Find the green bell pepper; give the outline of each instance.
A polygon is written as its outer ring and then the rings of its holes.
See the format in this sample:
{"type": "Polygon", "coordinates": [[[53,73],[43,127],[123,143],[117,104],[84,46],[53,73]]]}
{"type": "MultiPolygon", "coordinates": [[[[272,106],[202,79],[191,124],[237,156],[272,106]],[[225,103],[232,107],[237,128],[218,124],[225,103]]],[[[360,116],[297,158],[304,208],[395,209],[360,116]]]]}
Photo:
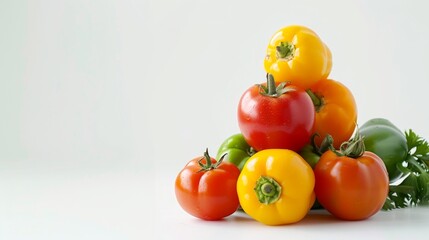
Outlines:
{"type": "Polygon", "coordinates": [[[311,143],[306,145],[300,150],[299,154],[313,169],[320,159],[321,155],[326,151],[333,148],[333,140],[332,136],[328,134],[322,141],[321,145],[319,147],[315,142],[315,138],[317,137],[321,137],[317,134],[314,134],[311,138],[311,143]]]}
{"type": "Polygon", "coordinates": [[[302,148],[299,153],[300,156],[314,169],[315,166],[320,159],[321,155],[317,152],[311,144],[308,144],[302,148]]]}
{"type": "Polygon", "coordinates": [[[407,144],[407,140],[403,132],[387,119],[379,118],[375,118],[368,121],[359,128],[360,134],[364,139],[365,149],[374,153],[382,159],[386,166],[389,176],[390,182],[396,181],[402,177],[403,173],[400,169],[402,163],[406,160],[409,150],[407,144]]]}
{"type": "Polygon", "coordinates": [[[235,134],[229,137],[223,142],[219,148],[217,155],[217,159],[219,159],[226,154],[224,161],[230,162],[237,166],[241,171],[245,163],[255,152],[255,151],[245,140],[242,134],[238,133],[240,134],[235,134]]]}
{"type": "MultiPolygon", "coordinates": [[[[300,150],[299,154],[311,167],[313,169],[319,161],[322,154],[326,151],[332,147],[333,141],[332,137],[328,134],[322,142],[320,146],[317,146],[315,142],[315,138],[320,136],[316,134],[311,137],[311,144],[306,145],[300,150]]],[[[316,199],[311,209],[323,209],[323,206],[319,203],[317,199],[316,199]]]]}

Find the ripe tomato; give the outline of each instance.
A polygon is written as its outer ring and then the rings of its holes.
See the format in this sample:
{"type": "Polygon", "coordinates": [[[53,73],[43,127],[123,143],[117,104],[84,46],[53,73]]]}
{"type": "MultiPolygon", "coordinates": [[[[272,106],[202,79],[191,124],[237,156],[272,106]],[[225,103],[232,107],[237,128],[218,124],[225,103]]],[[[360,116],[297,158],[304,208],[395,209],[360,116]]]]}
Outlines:
{"type": "Polygon", "coordinates": [[[378,156],[371,152],[364,150],[362,138],[360,138],[359,143],[354,144],[353,141],[348,143],[348,147],[340,152],[341,156],[331,150],[326,151],[321,157],[314,170],[316,182],[315,189],[316,196],[320,204],[333,215],[341,219],[350,220],[362,220],[370,217],[379,211],[382,207],[386,199],[389,188],[389,180],[386,168],[383,162],[378,156]],[[359,149],[358,152],[349,149],[355,147],[359,149]]]}
{"type": "Polygon", "coordinates": [[[265,149],[277,148],[298,151],[310,141],[311,132],[313,127],[315,114],[314,107],[311,99],[306,92],[297,86],[275,83],[272,75],[268,75],[266,84],[254,85],[244,92],[239,102],[238,109],[238,121],[239,127],[247,143],[252,147],[258,151],[265,149]]]}
{"type": "Polygon", "coordinates": [[[332,136],[334,140],[334,147],[339,148],[340,144],[350,139],[356,127],[357,115],[357,107],[353,96],[350,90],[344,85],[337,81],[329,79],[323,79],[318,82],[307,91],[311,97],[315,106],[316,114],[313,133],[316,133],[320,136],[315,138],[316,144],[320,146],[321,142],[326,136],[328,134],[332,136]]]}
{"type": "Polygon", "coordinates": [[[197,157],[192,160],[181,170],[176,179],[175,184],[175,192],[177,200],[183,209],[190,214],[198,218],[206,220],[218,220],[230,215],[236,211],[239,205],[239,201],[236,189],[237,180],[240,173],[239,169],[234,164],[227,162],[223,162],[222,159],[218,161],[210,157],[207,150],[202,157],[197,157]]]}

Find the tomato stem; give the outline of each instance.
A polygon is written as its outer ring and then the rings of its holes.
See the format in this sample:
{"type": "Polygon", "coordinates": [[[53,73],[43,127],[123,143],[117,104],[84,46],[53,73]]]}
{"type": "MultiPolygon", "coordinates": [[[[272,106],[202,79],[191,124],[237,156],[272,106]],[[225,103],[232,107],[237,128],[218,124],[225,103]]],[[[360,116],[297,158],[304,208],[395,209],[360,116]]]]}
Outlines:
{"type": "Polygon", "coordinates": [[[267,77],[266,86],[262,84],[256,85],[259,86],[260,94],[264,95],[265,96],[276,98],[276,97],[280,97],[281,95],[291,91],[293,91],[296,89],[289,87],[287,87],[287,82],[283,82],[279,84],[277,87],[274,78],[272,74],[267,74],[266,79],[267,77]]]}
{"type": "Polygon", "coordinates": [[[199,172],[204,171],[209,171],[217,168],[222,162],[227,153],[226,153],[220,157],[220,159],[214,164],[212,164],[211,158],[208,151],[208,148],[206,148],[206,150],[204,153],[204,157],[201,158],[198,162],[198,163],[201,168],[199,171],[199,172]],[[206,163],[201,162],[205,159],[206,161],[206,163]]]}
{"type": "Polygon", "coordinates": [[[316,133],[312,135],[311,140],[311,144],[315,152],[316,153],[320,155],[321,155],[328,150],[335,150],[333,146],[333,139],[331,135],[329,134],[327,134],[320,144],[320,147],[316,145],[315,138],[321,136],[316,133]]]}
{"type": "Polygon", "coordinates": [[[342,143],[340,146],[339,152],[335,152],[337,155],[346,156],[353,158],[357,158],[361,156],[362,156],[365,151],[365,147],[364,143],[363,138],[360,134],[359,130],[357,130],[353,138],[348,141],[342,143]]]}
{"type": "Polygon", "coordinates": [[[282,189],[279,183],[273,178],[266,176],[260,176],[256,183],[254,190],[260,203],[267,204],[267,205],[276,202],[280,197],[282,189]]]}
{"type": "Polygon", "coordinates": [[[273,96],[277,94],[274,78],[272,74],[268,74],[267,79],[267,87],[268,89],[267,94],[271,96],[273,96]]]}

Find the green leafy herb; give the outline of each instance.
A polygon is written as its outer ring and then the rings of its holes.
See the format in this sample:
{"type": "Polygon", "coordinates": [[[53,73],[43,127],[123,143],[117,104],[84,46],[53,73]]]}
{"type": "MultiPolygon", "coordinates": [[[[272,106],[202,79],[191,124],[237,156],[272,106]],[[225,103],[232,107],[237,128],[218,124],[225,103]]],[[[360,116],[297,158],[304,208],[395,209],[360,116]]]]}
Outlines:
{"type": "Polygon", "coordinates": [[[384,210],[389,210],[393,209],[419,205],[429,205],[429,143],[410,129],[405,132],[409,152],[407,157],[402,164],[397,166],[399,170],[403,173],[405,177],[402,182],[390,186],[388,197],[383,207],[384,210]]]}

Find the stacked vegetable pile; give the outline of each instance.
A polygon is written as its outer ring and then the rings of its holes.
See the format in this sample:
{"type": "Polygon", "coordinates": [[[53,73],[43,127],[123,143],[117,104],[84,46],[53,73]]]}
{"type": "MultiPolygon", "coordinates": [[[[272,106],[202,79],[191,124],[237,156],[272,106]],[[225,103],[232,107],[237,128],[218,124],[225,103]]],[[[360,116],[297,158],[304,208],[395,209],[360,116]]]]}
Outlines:
{"type": "Polygon", "coordinates": [[[252,86],[244,92],[238,104],[238,122],[240,133],[232,135],[220,146],[216,159],[210,156],[207,149],[203,157],[198,157],[189,162],[176,178],[175,191],[178,202],[189,214],[205,220],[217,220],[230,215],[240,209],[259,222],[269,225],[278,225],[299,222],[313,208],[324,208],[336,217],[346,220],[361,220],[369,218],[381,209],[387,210],[429,203],[429,144],[411,130],[403,132],[386,119],[374,118],[357,128],[357,107],[352,93],[344,84],[328,78],[332,67],[331,51],[315,32],[305,26],[288,26],[275,33],[269,42],[264,65],[267,75],[266,82],[252,86]]]}

